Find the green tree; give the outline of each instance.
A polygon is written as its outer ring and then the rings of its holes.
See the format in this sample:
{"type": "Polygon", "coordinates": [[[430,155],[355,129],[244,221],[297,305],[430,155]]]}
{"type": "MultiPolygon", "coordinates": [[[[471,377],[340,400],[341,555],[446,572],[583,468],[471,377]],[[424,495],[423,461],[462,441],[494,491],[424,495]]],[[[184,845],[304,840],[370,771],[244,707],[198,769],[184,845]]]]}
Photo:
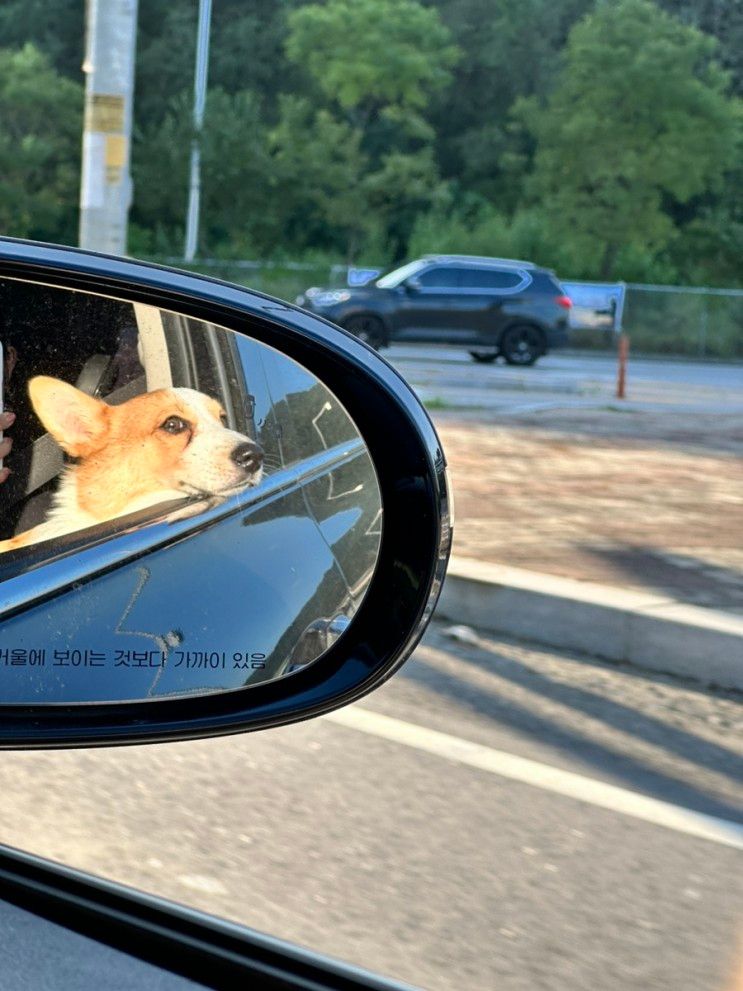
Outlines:
{"type": "MultiPolygon", "coordinates": [[[[257,245],[264,246],[275,229],[268,204],[271,178],[267,131],[256,96],[247,92],[228,94],[219,89],[210,89],[207,98],[204,128],[201,138],[202,179],[200,252],[231,255],[252,253],[257,245]]],[[[191,93],[184,93],[172,100],[166,118],[146,133],[134,169],[134,209],[131,218],[137,229],[136,245],[139,250],[161,253],[181,252],[182,248],[187,196],[191,140],[193,135],[191,93]]]]}
{"type": "Polygon", "coordinates": [[[19,50],[0,50],[0,231],[7,235],[76,244],[78,209],[83,97],[81,85],[63,78],[50,66],[48,58],[30,44],[19,50]]]}
{"type": "Polygon", "coordinates": [[[335,117],[328,109],[316,111],[310,102],[298,97],[288,96],[283,99],[279,123],[271,135],[273,186],[266,206],[277,215],[279,229],[285,243],[294,244],[302,251],[315,248],[338,252],[349,263],[356,261],[362,253],[378,262],[393,258],[406,249],[410,231],[420,210],[428,208],[441,188],[431,146],[427,145],[414,152],[389,150],[373,167],[363,147],[363,130],[335,117]]]}
{"type": "Polygon", "coordinates": [[[276,215],[282,243],[296,246],[301,251],[311,248],[330,250],[352,259],[371,233],[374,218],[370,218],[362,183],[368,167],[368,158],[361,148],[362,132],[345,121],[339,120],[327,109],[316,110],[308,100],[295,96],[285,96],[280,102],[279,120],[271,135],[273,187],[266,206],[276,215]]]}
{"type": "MultiPolygon", "coordinates": [[[[717,63],[729,74],[731,93],[743,95],[743,6],[726,0],[520,0],[220,0],[213,10],[203,174],[202,251],[235,255],[302,255],[320,251],[349,259],[385,260],[430,250],[461,250],[530,257],[577,277],[611,272],[640,280],[739,281],[743,230],[740,165],[731,164],[736,111],[717,63]],[[718,39],[715,51],[699,31],[718,39]]],[[[0,221],[5,229],[45,239],[76,240],[81,66],[84,54],[84,4],[79,0],[8,0],[0,5],[0,38],[13,50],[30,40],[45,59],[43,71],[26,77],[25,94],[0,116],[0,221]]],[[[197,4],[192,0],[149,0],[139,8],[135,102],[133,251],[180,252],[186,203],[197,4]]]]}
{"type": "MultiPolygon", "coordinates": [[[[536,94],[541,98],[548,94],[559,66],[560,55],[570,29],[594,4],[594,0],[461,0],[436,0],[436,6],[463,55],[453,70],[453,83],[434,97],[429,117],[437,136],[437,153],[443,177],[457,181],[464,191],[478,193],[498,203],[499,210],[510,212],[515,206],[521,193],[520,176],[524,164],[520,159],[515,170],[504,160],[521,147],[520,135],[515,135],[509,125],[509,110],[517,98],[536,94]]],[[[526,144],[527,159],[532,147],[526,144]]]]}
{"type": "Polygon", "coordinates": [[[424,115],[432,95],[447,84],[458,53],[436,10],[413,0],[330,0],[325,4],[312,3],[300,7],[288,15],[289,33],[285,47],[290,61],[307,72],[309,102],[324,107],[323,113],[307,118],[305,132],[294,140],[315,147],[311,160],[322,161],[320,124],[328,132],[335,118],[337,137],[347,144],[347,152],[334,150],[335,168],[328,169],[314,194],[307,187],[309,175],[297,176],[297,185],[306,189],[309,200],[317,203],[319,190],[326,205],[324,215],[330,228],[343,237],[345,256],[352,261],[363,250],[378,257],[403,255],[418,210],[429,207],[440,185],[432,144],[434,134],[424,115]]]}
{"type": "Polygon", "coordinates": [[[727,78],[714,59],[715,41],[666,14],[647,0],[623,0],[601,5],[574,28],[568,40],[564,67],[548,100],[540,106],[536,100],[522,101],[517,112],[535,138],[537,149],[530,191],[547,216],[561,222],[564,240],[577,271],[607,279],[615,274],[622,250],[638,246],[658,253],[670,244],[676,229],[667,207],[675,203],[683,204],[719,186],[734,156],[739,120],[738,105],[726,95],[727,78]]]}
{"type": "Polygon", "coordinates": [[[669,261],[675,268],[679,279],[684,282],[722,286],[743,286],[743,269],[740,264],[743,253],[743,200],[740,191],[743,186],[743,142],[742,139],[735,166],[724,178],[724,184],[716,194],[704,197],[694,203],[694,208],[680,226],[667,254],[669,261]]]}
{"type": "MultiPolygon", "coordinates": [[[[210,36],[209,86],[233,94],[246,91],[255,92],[268,120],[275,120],[279,92],[297,87],[297,79],[285,57],[283,47],[287,32],[286,17],[302,0],[221,0],[213,5],[210,36]]],[[[135,122],[142,131],[155,125],[169,113],[172,101],[182,92],[192,91],[196,41],[198,4],[193,0],[148,0],[139,4],[135,105],[135,122]]],[[[70,0],[52,0],[58,4],[70,0]]]]}
{"type": "Polygon", "coordinates": [[[428,145],[413,153],[392,151],[383,156],[378,168],[366,176],[363,187],[371,215],[384,229],[387,254],[395,260],[399,260],[407,253],[409,241],[417,216],[431,207],[443,194],[443,187],[440,180],[432,146],[428,145]]]}
{"type": "Polygon", "coordinates": [[[324,4],[309,4],[296,9],[288,16],[289,32],[286,47],[288,59],[303,66],[325,97],[365,118],[381,106],[396,105],[416,111],[426,106],[432,91],[450,81],[449,69],[456,61],[457,51],[451,43],[449,32],[442,23],[436,10],[422,6],[417,0],[329,0],[324,4]]]}
{"type": "Polygon", "coordinates": [[[82,83],[82,66],[84,55],[85,25],[85,4],[77,0],[4,0],[0,7],[0,37],[4,47],[16,49],[31,44],[46,56],[51,66],[62,75],[82,83]]]}
{"type": "Polygon", "coordinates": [[[732,91],[738,95],[743,95],[743,4],[738,0],[659,0],[659,6],[680,19],[683,23],[693,26],[717,39],[719,59],[723,67],[731,73],[732,91]]]}

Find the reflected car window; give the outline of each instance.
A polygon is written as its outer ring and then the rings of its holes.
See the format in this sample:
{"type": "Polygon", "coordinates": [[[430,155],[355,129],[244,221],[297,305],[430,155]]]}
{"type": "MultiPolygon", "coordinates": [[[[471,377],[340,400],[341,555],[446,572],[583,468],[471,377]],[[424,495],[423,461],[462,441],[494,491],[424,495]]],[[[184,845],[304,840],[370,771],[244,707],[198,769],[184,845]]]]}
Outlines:
{"type": "Polygon", "coordinates": [[[349,417],[329,390],[307,371],[268,348],[257,346],[251,341],[240,339],[238,343],[246,380],[255,385],[255,417],[259,440],[266,450],[280,451],[281,463],[286,466],[357,437],[358,431],[349,417]]]}

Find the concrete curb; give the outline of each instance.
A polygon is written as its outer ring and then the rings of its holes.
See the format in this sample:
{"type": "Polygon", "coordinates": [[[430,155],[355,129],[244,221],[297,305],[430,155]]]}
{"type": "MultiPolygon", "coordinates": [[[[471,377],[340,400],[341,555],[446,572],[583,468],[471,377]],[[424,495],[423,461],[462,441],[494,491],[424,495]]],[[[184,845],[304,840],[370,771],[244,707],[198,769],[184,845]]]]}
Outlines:
{"type": "Polygon", "coordinates": [[[450,621],[567,650],[575,650],[612,661],[626,662],[643,668],[670,673],[712,685],[743,690],[743,616],[682,604],[669,598],[458,557],[452,557],[436,614],[450,621]]]}

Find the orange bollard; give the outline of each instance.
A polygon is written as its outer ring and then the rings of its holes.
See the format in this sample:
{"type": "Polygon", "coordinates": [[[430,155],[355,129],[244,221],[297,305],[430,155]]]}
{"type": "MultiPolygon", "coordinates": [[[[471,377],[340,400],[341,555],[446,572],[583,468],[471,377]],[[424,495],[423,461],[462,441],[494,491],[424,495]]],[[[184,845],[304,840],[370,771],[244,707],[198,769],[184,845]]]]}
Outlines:
{"type": "Polygon", "coordinates": [[[626,399],[626,370],[629,351],[629,337],[623,333],[619,335],[618,358],[618,370],[616,398],[621,399],[626,399]]]}

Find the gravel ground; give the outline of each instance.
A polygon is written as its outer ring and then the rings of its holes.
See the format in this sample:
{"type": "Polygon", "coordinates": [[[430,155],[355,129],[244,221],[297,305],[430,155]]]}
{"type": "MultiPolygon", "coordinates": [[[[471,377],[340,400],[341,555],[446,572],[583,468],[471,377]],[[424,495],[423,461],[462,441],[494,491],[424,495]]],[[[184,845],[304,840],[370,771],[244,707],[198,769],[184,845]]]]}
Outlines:
{"type": "Polygon", "coordinates": [[[452,471],[456,513],[455,554],[574,578],[660,592],[684,602],[743,614],[743,417],[696,414],[685,419],[671,413],[626,411],[610,406],[599,409],[545,409],[527,415],[502,417],[495,411],[437,411],[433,413],[452,471]]]}

